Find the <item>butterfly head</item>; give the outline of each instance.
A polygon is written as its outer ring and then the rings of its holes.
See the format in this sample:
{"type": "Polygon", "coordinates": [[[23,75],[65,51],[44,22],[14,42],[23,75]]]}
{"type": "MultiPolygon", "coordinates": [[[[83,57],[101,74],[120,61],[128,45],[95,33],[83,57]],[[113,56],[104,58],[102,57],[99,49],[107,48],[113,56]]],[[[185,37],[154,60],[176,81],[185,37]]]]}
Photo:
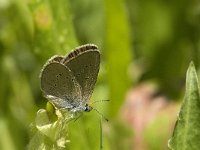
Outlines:
{"type": "Polygon", "coordinates": [[[85,110],[83,111],[88,112],[89,112],[94,108],[89,105],[87,103],[85,106],[85,110]]]}

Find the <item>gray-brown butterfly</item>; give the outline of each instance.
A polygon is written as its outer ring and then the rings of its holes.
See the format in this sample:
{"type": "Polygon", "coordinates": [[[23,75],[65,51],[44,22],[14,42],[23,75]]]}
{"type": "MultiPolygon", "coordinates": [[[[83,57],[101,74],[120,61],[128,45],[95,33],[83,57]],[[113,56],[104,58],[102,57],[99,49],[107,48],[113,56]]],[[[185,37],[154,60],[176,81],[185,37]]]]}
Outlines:
{"type": "Polygon", "coordinates": [[[88,103],[93,91],[97,78],[99,70],[100,62],[100,53],[97,46],[93,44],[87,44],[79,47],[75,48],[72,52],[65,56],[54,56],[49,59],[42,69],[40,77],[41,81],[41,89],[45,97],[59,109],[64,109],[68,110],[72,114],[77,113],[85,111],[88,112],[93,109],[88,103]]]}

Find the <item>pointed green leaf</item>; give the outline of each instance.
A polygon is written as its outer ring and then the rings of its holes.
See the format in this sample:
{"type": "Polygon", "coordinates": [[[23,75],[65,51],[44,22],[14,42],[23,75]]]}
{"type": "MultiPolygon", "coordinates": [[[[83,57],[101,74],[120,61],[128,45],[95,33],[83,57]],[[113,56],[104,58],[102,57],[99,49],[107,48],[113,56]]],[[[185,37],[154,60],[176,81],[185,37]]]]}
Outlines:
{"type": "Polygon", "coordinates": [[[198,80],[195,68],[193,62],[191,62],[189,68],[187,72],[186,81],[186,92],[184,100],[176,123],[172,138],[169,141],[169,147],[173,150],[199,150],[200,146],[200,97],[198,84],[198,80]]]}

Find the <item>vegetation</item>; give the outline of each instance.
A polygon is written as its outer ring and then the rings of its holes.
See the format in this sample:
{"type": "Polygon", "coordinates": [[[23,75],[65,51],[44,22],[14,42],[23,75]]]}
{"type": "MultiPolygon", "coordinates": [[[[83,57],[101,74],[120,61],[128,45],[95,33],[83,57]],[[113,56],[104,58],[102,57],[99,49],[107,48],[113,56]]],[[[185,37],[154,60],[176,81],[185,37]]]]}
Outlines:
{"type": "Polygon", "coordinates": [[[198,80],[200,49],[200,20],[199,1],[177,1],[158,1],[106,0],[62,0],[58,1],[48,0],[33,0],[29,1],[19,0],[0,0],[0,119],[0,150],[40,149],[80,149],[89,150],[100,149],[102,144],[103,149],[122,150],[136,149],[160,150],[166,149],[169,138],[169,147],[174,150],[196,150],[199,146],[199,127],[198,123],[199,117],[199,85],[198,80]],[[108,118],[108,122],[102,120],[102,129],[100,128],[101,118],[93,111],[85,114],[76,121],[65,120],[67,114],[60,114],[42,95],[39,76],[41,68],[52,55],[65,55],[74,48],[85,43],[92,43],[97,44],[101,52],[101,66],[95,90],[90,101],[110,99],[110,102],[95,103],[95,107],[108,118]],[[187,72],[185,92],[185,76],[188,65],[193,60],[187,72]],[[180,110],[174,131],[173,130],[179,108],[180,110]],[[197,73],[193,65],[197,67],[197,73]]]}

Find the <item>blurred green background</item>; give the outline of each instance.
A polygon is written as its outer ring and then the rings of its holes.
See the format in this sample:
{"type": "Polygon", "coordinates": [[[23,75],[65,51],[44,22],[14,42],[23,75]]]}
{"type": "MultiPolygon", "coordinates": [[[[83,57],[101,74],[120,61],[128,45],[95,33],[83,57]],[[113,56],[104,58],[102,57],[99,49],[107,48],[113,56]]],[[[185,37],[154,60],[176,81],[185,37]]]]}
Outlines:
{"type": "MultiPolygon", "coordinates": [[[[159,0],[125,0],[127,1],[119,0],[61,0],[57,1],[49,0],[0,0],[0,119],[0,150],[20,150],[26,148],[31,138],[30,133],[30,124],[35,121],[36,113],[40,108],[45,108],[47,100],[42,95],[40,88],[40,83],[39,76],[41,68],[48,58],[54,55],[64,55],[77,46],[88,43],[94,43],[98,46],[102,54],[101,63],[101,67],[96,87],[92,97],[91,101],[109,99],[110,102],[100,103],[96,106],[109,120],[109,122],[103,122],[103,148],[107,150],[130,150],[160,150],[167,149],[167,140],[172,132],[176,114],[178,110],[177,107],[183,96],[185,80],[185,73],[190,61],[193,60],[197,68],[199,67],[200,47],[200,1],[194,0],[190,1],[186,0],[181,1],[175,0],[171,1],[159,0]],[[132,107],[132,99],[136,101],[132,107]],[[159,106],[157,102],[161,102],[159,106]]],[[[100,140],[99,123],[100,117],[94,112],[86,114],[78,120],[69,124],[69,147],[74,150],[79,149],[100,149],[100,140]]]]}

